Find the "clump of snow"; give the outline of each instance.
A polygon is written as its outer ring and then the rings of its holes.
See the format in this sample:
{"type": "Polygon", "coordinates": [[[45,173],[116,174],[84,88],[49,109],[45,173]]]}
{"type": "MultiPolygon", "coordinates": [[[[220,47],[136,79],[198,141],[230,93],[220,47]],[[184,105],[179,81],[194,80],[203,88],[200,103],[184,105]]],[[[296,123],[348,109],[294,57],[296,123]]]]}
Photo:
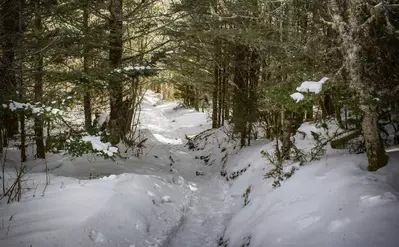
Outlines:
{"type": "Polygon", "coordinates": [[[292,99],[294,99],[297,103],[303,100],[304,99],[304,95],[298,92],[294,93],[290,95],[292,99]]]}
{"type": "Polygon", "coordinates": [[[113,147],[110,142],[105,143],[101,141],[101,137],[99,136],[83,136],[82,139],[85,142],[90,142],[92,146],[93,150],[105,153],[106,154],[109,156],[114,156],[114,154],[118,153],[118,149],[117,147],[113,147]]]}
{"type": "Polygon", "coordinates": [[[108,122],[109,118],[109,117],[105,112],[101,112],[99,115],[97,125],[96,127],[99,127],[104,126],[102,125],[106,122],[108,122]]]}
{"type": "Polygon", "coordinates": [[[102,177],[102,178],[99,179],[103,180],[113,180],[117,178],[118,177],[114,174],[110,174],[112,175],[102,177]]]}
{"type": "Polygon", "coordinates": [[[319,81],[306,81],[301,84],[301,86],[296,88],[297,91],[299,92],[303,92],[307,93],[308,92],[318,94],[321,92],[323,84],[330,79],[328,77],[324,77],[319,81]]]}
{"type": "Polygon", "coordinates": [[[168,203],[172,201],[170,196],[163,196],[162,199],[163,204],[164,203],[168,203]]]}
{"type": "Polygon", "coordinates": [[[121,73],[123,71],[136,71],[149,70],[152,68],[149,66],[133,66],[129,65],[131,66],[127,66],[121,69],[115,69],[114,72],[121,73]]]}
{"type": "Polygon", "coordinates": [[[46,113],[52,114],[55,115],[60,114],[64,114],[62,113],[64,112],[59,109],[49,106],[44,105],[38,106],[41,104],[39,103],[35,104],[37,105],[33,105],[29,103],[22,103],[15,101],[10,101],[8,105],[6,104],[2,104],[2,107],[10,109],[11,111],[22,110],[29,110],[34,114],[40,115],[46,113]]]}

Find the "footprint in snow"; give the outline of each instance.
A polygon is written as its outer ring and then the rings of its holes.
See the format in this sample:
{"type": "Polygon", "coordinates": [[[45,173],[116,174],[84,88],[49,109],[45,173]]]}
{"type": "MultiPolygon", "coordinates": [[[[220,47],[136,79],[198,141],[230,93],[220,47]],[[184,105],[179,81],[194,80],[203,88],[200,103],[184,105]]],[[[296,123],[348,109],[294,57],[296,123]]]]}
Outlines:
{"type": "Polygon", "coordinates": [[[89,237],[93,242],[98,243],[104,243],[106,239],[104,235],[100,232],[97,231],[93,229],[91,229],[89,233],[89,237]]]}

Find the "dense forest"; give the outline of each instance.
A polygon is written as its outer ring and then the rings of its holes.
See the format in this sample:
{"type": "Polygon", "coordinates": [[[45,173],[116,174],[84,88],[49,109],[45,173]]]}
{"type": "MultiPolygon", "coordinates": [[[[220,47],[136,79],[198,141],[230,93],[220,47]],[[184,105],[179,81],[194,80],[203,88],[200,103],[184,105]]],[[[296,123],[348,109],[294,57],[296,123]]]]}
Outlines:
{"type": "Polygon", "coordinates": [[[152,246],[175,247],[326,246],[397,247],[399,239],[399,0],[0,0],[0,247],[115,246],[141,247],[152,246]]]}
{"type": "Polygon", "coordinates": [[[397,144],[399,72],[399,2],[394,0],[289,0],[285,1],[265,0],[196,0],[168,1],[146,0],[105,0],[101,1],[83,0],[2,0],[1,5],[1,69],[0,152],[4,153],[4,148],[13,145],[19,147],[22,163],[28,159],[27,149],[32,150],[34,159],[45,159],[46,153],[67,150],[72,154],[80,155],[93,148],[80,142],[82,135],[100,136],[113,145],[122,143],[129,148],[140,148],[143,142],[138,125],[140,118],[140,104],[144,90],[150,89],[163,94],[165,99],[181,99],[184,105],[200,111],[210,111],[213,129],[229,124],[242,147],[251,145],[251,140],[262,138],[277,140],[275,155],[279,163],[292,158],[292,152],[299,152],[291,138],[305,120],[327,125],[334,122],[342,129],[329,139],[319,140],[319,146],[330,145],[334,148],[348,148],[357,153],[367,152],[369,171],[375,171],[387,164],[386,147],[397,144]],[[84,122],[75,121],[69,117],[68,113],[77,111],[84,113],[84,122]],[[302,82],[325,85],[321,88],[299,88],[302,82]]]}

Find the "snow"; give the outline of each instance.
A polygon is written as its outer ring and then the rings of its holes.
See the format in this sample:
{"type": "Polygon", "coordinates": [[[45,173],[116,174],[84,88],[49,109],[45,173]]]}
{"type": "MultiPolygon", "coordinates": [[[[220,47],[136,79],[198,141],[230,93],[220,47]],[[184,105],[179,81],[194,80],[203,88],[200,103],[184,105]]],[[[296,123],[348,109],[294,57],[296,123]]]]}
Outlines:
{"type": "MultiPolygon", "coordinates": [[[[8,105],[6,104],[2,104],[3,109],[4,108],[8,108],[12,111],[21,110],[31,110],[33,114],[42,114],[47,112],[48,113],[55,115],[59,114],[63,114],[63,112],[59,109],[49,106],[44,105],[40,106],[36,106],[29,103],[22,103],[15,101],[10,101],[8,105]]],[[[40,103],[36,103],[36,105],[38,104],[40,103]]]]}
{"type": "Polygon", "coordinates": [[[121,69],[115,69],[114,72],[121,73],[123,71],[138,71],[145,70],[149,70],[152,68],[149,66],[133,66],[129,65],[131,66],[127,66],[121,69]]]}
{"type": "Polygon", "coordinates": [[[118,148],[116,147],[111,146],[111,145],[109,142],[105,143],[101,141],[101,137],[99,136],[83,136],[82,139],[85,142],[90,142],[92,146],[92,148],[96,151],[102,152],[108,155],[109,156],[114,156],[114,154],[118,153],[118,148]]]}
{"type": "Polygon", "coordinates": [[[182,144],[182,140],[178,138],[176,139],[170,139],[165,137],[160,134],[153,134],[156,139],[161,142],[165,144],[176,145],[182,144]]]}
{"type": "Polygon", "coordinates": [[[301,84],[301,86],[296,88],[297,91],[306,93],[308,92],[318,94],[321,92],[323,84],[330,79],[326,77],[324,77],[319,81],[306,81],[301,84]]]}
{"type": "Polygon", "coordinates": [[[98,119],[97,126],[98,127],[104,126],[102,125],[109,120],[109,116],[106,113],[102,112],[101,112],[98,119]]]}
{"type": "MultiPolygon", "coordinates": [[[[175,109],[179,102],[161,101],[161,95],[148,90],[143,99],[140,126],[146,141],[142,156],[138,157],[121,152],[125,159],[106,160],[90,155],[75,159],[59,154],[50,155],[46,158],[47,168],[40,159],[32,159],[26,163],[30,172],[26,177],[26,190],[20,203],[8,204],[0,199],[0,242],[0,246],[14,247],[19,246],[66,246],[110,246],[218,247],[221,240],[229,247],[254,246],[319,246],[368,247],[379,246],[396,247],[399,240],[399,181],[399,153],[396,148],[391,148],[389,165],[373,173],[368,172],[365,154],[353,155],[344,150],[327,149],[327,154],[318,161],[306,163],[278,188],[272,188],[272,179],[264,179],[264,175],[273,167],[259,152],[263,150],[271,152],[275,143],[267,140],[253,141],[250,147],[240,149],[237,140],[233,140],[229,133],[231,125],[212,131],[206,113],[200,113],[190,109],[175,109]],[[191,151],[185,145],[185,136],[192,136],[198,148],[191,151]],[[244,207],[243,195],[250,185],[252,189],[248,195],[249,203],[244,207]],[[46,186],[46,168],[51,172],[50,183],[46,186]],[[226,171],[227,177],[220,177],[220,171],[226,171]],[[201,171],[202,175],[196,176],[196,171],[201,171]]],[[[299,129],[307,135],[296,134],[295,145],[308,152],[314,144],[311,132],[325,134],[324,130],[311,123],[304,123],[299,129]]],[[[14,174],[14,165],[18,165],[18,149],[9,148],[8,155],[6,183],[11,184],[14,174]]],[[[84,141],[90,141],[97,150],[113,153],[119,152],[117,148],[101,141],[100,137],[86,136],[84,141]]],[[[337,126],[329,124],[330,133],[337,131],[337,126]]]]}
{"type": "Polygon", "coordinates": [[[300,93],[296,92],[297,93],[294,93],[290,95],[292,99],[294,99],[297,103],[303,100],[304,99],[304,95],[300,93]]]}
{"type": "MultiPolygon", "coordinates": [[[[367,160],[364,154],[358,155],[349,154],[345,151],[328,149],[327,156],[300,167],[293,176],[284,182],[280,188],[273,189],[271,185],[272,181],[263,179],[263,175],[271,168],[258,152],[262,150],[272,150],[274,143],[264,143],[262,141],[240,152],[227,162],[227,173],[244,167],[248,163],[252,163],[248,170],[233,182],[229,192],[232,197],[238,198],[237,203],[241,205],[228,225],[223,240],[231,247],[241,246],[250,239],[250,246],[340,246],[397,246],[399,226],[399,206],[398,197],[399,183],[395,179],[399,174],[399,154],[390,152],[390,164],[374,173],[367,172],[367,160]],[[250,184],[249,204],[243,208],[243,200],[241,196],[250,184]]],[[[312,145],[311,131],[325,132],[306,122],[300,129],[308,134],[303,138],[298,134],[296,138],[296,145],[306,150],[310,149],[312,145]]]]}

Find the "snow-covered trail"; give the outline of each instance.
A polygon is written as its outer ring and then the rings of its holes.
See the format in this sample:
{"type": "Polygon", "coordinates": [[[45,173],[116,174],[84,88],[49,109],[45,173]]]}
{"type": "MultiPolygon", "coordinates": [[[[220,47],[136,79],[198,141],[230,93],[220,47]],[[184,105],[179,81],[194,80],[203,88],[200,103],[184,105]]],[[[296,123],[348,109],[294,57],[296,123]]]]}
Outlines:
{"type": "Polygon", "coordinates": [[[142,127],[148,130],[147,134],[153,135],[152,149],[155,150],[152,154],[165,159],[167,155],[172,165],[172,172],[179,176],[183,177],[188,183],[192,192],[189,196],[189,203],[184,213],[181,223],[176,231],[169,237],[169,241],[166,246],[175,247],[188,246],[192,247],[201,246],[211,247],[218,246],[218,241],[226,226],[229,215],[229,204],[227,194],[228,185],[221,179],[216,176],[214,167],[206,167],[201,160],[195,158],[194,153],[184,146],[185,142],[185,135],[189,136],[197,134],[210,127],[206,122],[206,115],[203,113],[197,113],[192,110],[174,110],[176,103],[168,103],[155,106],[153,101],[154,97],[151,93],[147,93],[143,106],[142,121],[141,119],[142,127]],[[204,176],[196,176],[196,171],[204,172],[204,176]],[[161,150],[165,150],[161,154],[157,153],[161,150]]]}

